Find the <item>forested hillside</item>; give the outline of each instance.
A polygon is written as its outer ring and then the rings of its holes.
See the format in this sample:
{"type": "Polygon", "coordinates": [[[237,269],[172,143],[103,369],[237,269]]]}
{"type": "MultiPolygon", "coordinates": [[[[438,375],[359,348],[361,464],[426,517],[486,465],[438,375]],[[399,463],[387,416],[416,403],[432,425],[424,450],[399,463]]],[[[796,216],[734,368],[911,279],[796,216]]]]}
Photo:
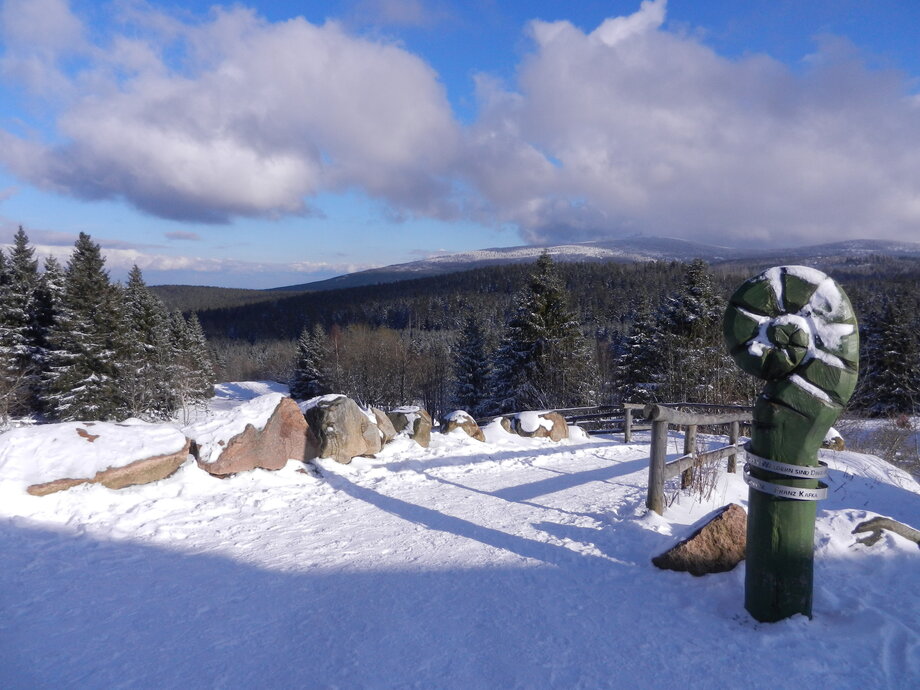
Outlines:
{"type": "MultiPolygon", "coordinates": [[[[345,391],[358,399],[381,404],[419,399],[437,413],[461,402],[483,414],[508,407],[496,403],[498,381],[480,377],[483,390],[477,403],[461,392],[471,368],[491,373],[510,346],[509,333],[528,296],[535,269],[534,264],[513,264],[390,284],[300,294],[237,307],[204,310],[198,315],[215,349],[224,378],[265,377],[288,381],[294,372],[296,339],[317,351],[308,355],[324,373],[326,388],[345,391]],[[481,352],[464,373],[460,363],[475,345],[481,352]]],[[[564,304],[582,337],[591,372],[580,374],[593,383],[581,402],[621,400],[682,400],[708,402],[750,402],[758,387],[726,360],[721,338],[721,316],[727,296],[744,280],[782,259],[762,264],[656,262],[628,264],[590,262],[553,264],[564,304]]],[[[852,407],[882,414],[914,410],[920,383],[917,372],[920,260],[908,257],[829,257],[822,267],[848,291],[861,322],[863,375],[852,407]]]]}

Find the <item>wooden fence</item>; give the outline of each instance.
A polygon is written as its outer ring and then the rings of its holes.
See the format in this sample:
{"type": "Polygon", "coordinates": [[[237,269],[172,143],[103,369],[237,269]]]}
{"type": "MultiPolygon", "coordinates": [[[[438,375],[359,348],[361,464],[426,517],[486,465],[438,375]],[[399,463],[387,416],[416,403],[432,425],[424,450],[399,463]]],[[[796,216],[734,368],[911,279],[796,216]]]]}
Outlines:
{"type": "Polygon", "coordinates": [[[564,417],[569,424],[576,424],[591,435],[603,434],[624,433],[624,442],[628,443],[632,441],[632,432],[651,429],[650,425],[641,421],[637,423],[635,416],[635,410],[644,410],[644,404],[624,403],[620,405],[611,405],[586,408],[575,408],[555,410],[564,417]]]}
{"type": "MultiPolygon", "coordinates": [[[[590,435],[624,433],[624,442],[631,443],[633,432],[652,429],[651,425],[643,419],[641,412],[645,409],[645,404],[624,403],[620,405],[603,405],[587,407],[567,408],[559,408],[552,410],[563,416],[568,424],[576,424],[590,435]],[[636,410],[640,411],[637,416],[636,410]]],[[[505,415],[499,415],[475,420],[482,426],[505,415]]]]}
{"type": "MultiPolygon", "coordinates": [[[[604,434],[623,433],[625,443],[631,443],[633,431],[651,430],[651,441],[648,489],[646,505],[651,510],[663,515],[665,507],[664,484],[667,479],[682,475],[682,489],[690,485],[693,467],[728,457],[727,472],[737,472],[737,459],[741,446],[741,425],[752,422],[752,407],[686,403],[650,404],[623,403],[616,405],[555,409],[570,424],[577,424],[589,434],[604,434]],[[701,426],[729,426],[729,445],[702,453],[696,453],[697,430],[701,426]],[[684,427],[683,455],[669,462],[666,461],[669,426],[684,427]]],[[[477,421],[481,426],[499,417],[490,417],[477,421]]]]}
{"type": "Polygon", "coordinates": [[[679,404],[652,404],[644,407],[644,416],[652,422],[652,435],[649,470],[648,491],[646,505],[651,510],[663,515],[665,506],[664,493],[664,484],[667,479],[682,474],[682,487],[689,485],[692,468],[703,463],[728,458],[727,472],[737,472],[737,457],[740,447],[740,425],[752,421],[752,409],[736,406],[722,406],[679,404]],[[718,426],[729,425],[729,445],[703,453],[696,453],[696,434],[699,426],[718,426]],[[684,455],[667,463],[668,427],[673,425],[686,427],[684,438],[684,455]],[[687,408],[701,408],[729,410],[729,412],[687,412],[687,408]]]}

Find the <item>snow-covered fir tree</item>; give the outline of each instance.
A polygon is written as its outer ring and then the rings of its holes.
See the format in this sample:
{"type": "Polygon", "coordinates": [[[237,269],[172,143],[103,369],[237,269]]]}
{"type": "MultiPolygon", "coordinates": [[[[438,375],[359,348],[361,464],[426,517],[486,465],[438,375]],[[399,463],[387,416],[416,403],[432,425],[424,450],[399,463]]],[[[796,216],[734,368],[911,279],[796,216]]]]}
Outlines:
{"type": "Polygon", "coordinates": [[[306,400],[329,392],[329,388],[324,371],[326,334],[320,324],[315,324],[311,330],[305,325],[298,339],[297,348],[297,356],[293,373],[290,383],[290,393],[293,398],[300,400],[306,400]]]}
{"type": "Polygon", "coordinates": [[[37,373],[39,391],[35,401],[35,412],[49,415],[50,409],[43,397],[44,382],[47,380],[51,359],[49,355],[51,334],[55,321],[62,310],[65,280],[64,269],[53,255],[45,258],[37,289],[35,305],[36,343],[34,356],[37,373]]]}
{"type": "Polygon", "coordinates": [[[16,340],[9,308],[10,277],[6,255],[0,249],[0,429],[4,426],[11,412],[18,404],[26,388],[18,371],[16,340]]]}
{"type": "Polygon", "coordinates": [[[118,386],[124,415],[145,418],[166,418],[172,411],[172,382],[169,375],[171,357],[168,314],[162,302],[147,289],[140,268],[133,266],[122,294],[124,323],[126,336],[119,364],[118,386]]]}
{"type": "Polygon", "coordinates": [[[491,366],[485,333],[480,319],[475,315],[470,315],[465,321],[456,343],[453,358],[453,374],[454,382],[452,403],[456,408],[464,410],[477,417],[488,413],[486,406],[490,396],[489,388],[491,377],[491,366]]]}
{"type": "Polygon", "coordinates": [[[172,409],[203,404],[213,395],[214,376],[213,367],[204,334],[197,316],[194,311],[187,320],[179,310],[171,312],[169,319],[170,366],[169,375],[172,392],[172,409]]]}
{"type": "Polygon", "coordinates": [[[667,299],[659,314],[660,341],[658,349],[662,356],[665,372],[665,397],[672,401],[703,402],[724,402],[720,383],[716,377],[736,370],[725,353],[721,326],[724,310],[724,301],[715,291],[713,279],[706,262],[697,259],[687,265],[681,288],[667,299]]]}
{"type": "Polygon", "coordinates": [[[207,402],[214,394],[214,385],[216,381],[215,372],[206,337],[196,312],[191,312],[188,318],[188,331],[191,348],[189,353],[193,372],[192,389],[195,400],[199,402],[207,402]]]}
{"type": "Polygon", "coordinates": [[[498,413],[530,409],[545,409],[594,404],[596,399],[597,371],[591,352],[568,303],[568,295],[549,254],[544,252],[536,263],[536,270],[526,288],[518,295],[516,312],[507,326],[495,357],[491,389],[490,411],[498,413]]]}
{"type": "Polygon", "coordinates": [[[663,337],[659,329],[659,323],[647,300],[643,300],[637,308],[631,328],[623,343],[622,352],[616,362],[616,378],[622,400],[626,402],[645,403],[657,401],[661,384],[664,379],[662,352],[663,337]]]}
{"type": "Polygon", "coordinates": [[[98,420],[112,418],[119,409],[117,383],[119,350],[123,333],[118,292],[109,280],[99,245],[92,242],[89,235],[81,232],[66,268],[61,306],[48,333],[47,365],[42,384],[43,398],[51,417],[60,420],[98,420]]]}
{"type": "Polygon", "coordinates": [[[920,340],[916,334],[920,319],[906,309],[902,300],[897,296],[890,296],[880,310],[866,318],[861,329],[864,341],[862,366],[863,372],[855,404],[875,415],[887,415],[910,414],[920,409],[920,340]]]}
{"type": "Polygon", "coordinates": [[[11,413],[17,415],[29,414],[35,406],[38,383],[38,369],[36,365],[37,334],[36,311],[36,294],[39,278],[34,252],[21,226],[14,238],[14,242],[8,260],[4,262],[2,322],[0,340],[6,353],[3,376],[5,389],[14,386],[16,393],[8,399],[11,413]]]}

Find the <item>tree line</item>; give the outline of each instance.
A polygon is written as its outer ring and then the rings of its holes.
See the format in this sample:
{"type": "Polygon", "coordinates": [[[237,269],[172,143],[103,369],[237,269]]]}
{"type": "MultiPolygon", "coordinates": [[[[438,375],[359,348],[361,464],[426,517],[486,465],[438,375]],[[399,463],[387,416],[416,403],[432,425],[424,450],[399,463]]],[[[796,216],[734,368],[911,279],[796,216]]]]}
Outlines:
{"type": "MultiPolygon", "coordinates": [[[[721,325],[728,295],[743,279],[732,272],[720,273],[701,260],[646,268],[641,273],[660,277],[648,290],[623,294],[615,317],[598,315],[572,295],[558,266],[545,254],[528,269],[532,274],[510,299],[504,318],[461,308],[456,327],[436,329],[399,329],[359,322],[327,329],[319,319],[302,330],[292,380],[293,395],[304,398],[328,392],[343,392],[369,404],[385,406],[416,400],[438,415],[458,407],[480,417],[518,410],[569,407],[601,403],[675,401],[716,404],[753,404],[763,383],[739,370],[724,348],[721,325]]],[[[853,264],[848,289],[860,312],[862,382],[849,410],[876,415],[909,414],[920,410],[920,303],[915,272],[899,270],[891,280],[879,273],[853,264]]]]}
{"type": "Polygon", "coordinates": [[[298,342],[298,355],[292,379],[292,395],[303,399],[329,392],[344,392],[365,403],[383,406],[417,400],[437,415],[458,407],[480,417],[528,409],[563,408],[621,401],[683,400],[705,402],[748,401],[753,388],[749,377],[735,368],[721,346],[721,315],[725,305],[715,291],[712,275],[702,260],[685,266],[683,282],[670,291],[653,314],[648,299],[637,302],[629,335],[600,340],[596,329],[585,328],[556,264],[545,252],[531,269],[530,279],[513,297],[509,318],[498,322],[468,310],[458,329],[414,333],[364,325],[336,326],[327,331],[320,322],[304,328],[298,342]]]}
{"type": "MultiPolygon", "coordinates": [[[[21,227],[8,254],[0,251],[0,415],[29,415],[48,420],[168,417],[185,404],[210,398],[215,366],[222,380],[271,379],[291,382],[296,398],[340,391],[368,404],[390,407],[417,400],[436,415],[460,407],[480,417],[524,409],[579,406],[599,403],[669,401],[751,404],[761,385],[733,365],[722,344],[721,323],[727,295],[761,267],[674,262],[557,264],[545,253],[535,264],[496,266],[462,273],[379,286],[275,297],[267,302],[203,311],[201,324],[194,312],[167,311],[135,267],[124,286],[110,282],[98,245],[82,233],[65,268],[49,257],[41,271],[21,227]]],[[[860,318],[862,375],[850,409],[878,415],[910,414],[920,403],[919,261],[871,257],[834,264],[833,274],[848,292],[860,318]]]]}
{"type": "Polygon", "coordinates": [[[0,249],[0,420],[28,416],[48,421],[122,419],[127,418],[160,419],[168,417],[181,407],[207,400],[213,395],[214,374],[205,336],[196,316],[167,311],[160,300],[145,285],[140,268],[134,266],[125,285],[111,283],[100,248],[87,234],[81,232],[65,267],[52,256],[45,259],[41,272],[26,234],[20,226],[8,255],[0,249]]]}

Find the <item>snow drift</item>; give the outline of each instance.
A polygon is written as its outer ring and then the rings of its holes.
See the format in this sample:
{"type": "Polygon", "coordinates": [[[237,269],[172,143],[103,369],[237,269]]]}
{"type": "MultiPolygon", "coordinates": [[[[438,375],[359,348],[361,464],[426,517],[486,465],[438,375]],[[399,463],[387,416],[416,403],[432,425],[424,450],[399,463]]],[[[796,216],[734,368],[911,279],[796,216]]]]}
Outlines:
{"type": "MultiPolygon", "coordinates": [[[[817,524],[814,620],[798,617],[774,624],[755,623],[743,609],[744,563],[731,572],[701,577],[655,569],[649,559],[676,543],[726,502],[746,506],[747,488],[739,476],[722,473],[704,502],[670,484],[664,517],[644,510],[649,446],[606,438],[530,439],[507,433],[496,423],[485,427],[486,443],[458,434],[434,434],[428,449],[400,436],[373,458],[357,458],[348,466],[326,459],[216,480],[189,463],[167,480],[114,492],[91,485],[40,498],[7,489],[0,500],[0,611],[0,686],[5,688],[70,687],[552,687],[769,687],[801,685],[842,688],[908,687],[920,676],[920,595],[915,583],[920,548],[891,533],[870,548],[855,542],[854,525],[879,513],[920,526],[920,486],[913,477],[876,458],[849,452],[821,451],[830,468],[829,499],[820,504],[817,524]]],[[[229,390],[215,406],[227,409],[245,399],[245,387],[229,390]]]]}

